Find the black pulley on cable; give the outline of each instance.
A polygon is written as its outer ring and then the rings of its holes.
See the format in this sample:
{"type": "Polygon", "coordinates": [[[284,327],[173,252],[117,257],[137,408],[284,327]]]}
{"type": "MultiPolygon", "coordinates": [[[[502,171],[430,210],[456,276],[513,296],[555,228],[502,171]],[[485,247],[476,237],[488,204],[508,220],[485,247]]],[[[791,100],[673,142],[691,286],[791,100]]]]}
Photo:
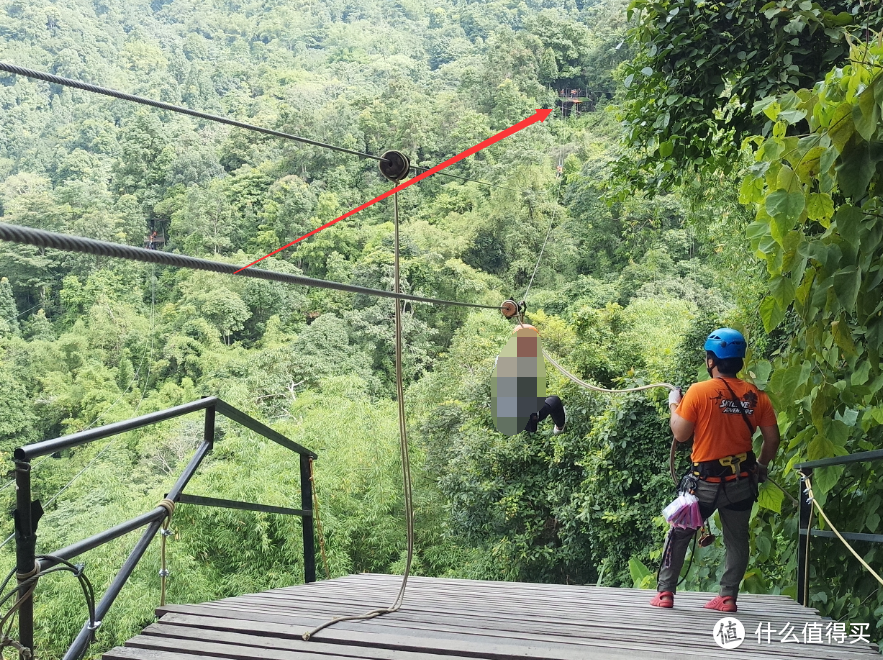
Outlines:
{"type": "Polygon", "coordinates": [[[526,310],[526,306],[524,302],[518,303],[513,299],[508,299],[502,303],[499,309],[505,318],[510,319],[519,314],[519,312],[523,314],[526,310]]]}
{"type": "Polygon", "coordinates": [[[410,170],[410,162],[407,156],[398,151],[390,150],[381,155],[382,159],[378,164],[381,174],[388,179],[395,182],[399,182],[403,180],[407,177],[410,170]]]}

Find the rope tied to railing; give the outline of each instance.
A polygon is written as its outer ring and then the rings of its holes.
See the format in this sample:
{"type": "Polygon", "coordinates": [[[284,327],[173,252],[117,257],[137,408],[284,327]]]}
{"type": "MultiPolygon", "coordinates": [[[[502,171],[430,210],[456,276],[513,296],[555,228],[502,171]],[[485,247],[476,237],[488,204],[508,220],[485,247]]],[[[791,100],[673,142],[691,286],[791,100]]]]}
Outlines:
{"type": "MultiPolygon", "coordinates": [[[[812,503],[835,535],[861,564],[882,586],[883,584],[883,578],[875,571],[870,566],[854,549],[830,521],[823,509],[814,496],[812,488],[812,484],[810,476],[801,471],[798,471],[806,485],[806,493],[808,497],[808,501],[812,503]]],[[[808,572],[808,566],[809,562],[807,562],[807,574],[808,572]]],[[[806,535],[808,540],[809,533],[806,535]]]]}
{"type": "Polygon", "coordinates": [[[167,579],[170,573],[167,567],[166,539],[171,533],[169,526],[175,511],[176,504],[173,499],[165,498],[158,503],[157,506],[165,509],[166,513],[160,533],[161,557],[161,568],[159,572],[161,579],[161,585],[160,606],[166,605],[167,583],[167,579]]]}
{"type": "Polygon", "coordinates": [[[312,494],[314,515],[316,522],[317,533],[320,547],[320,551],[326,575],[326,579],[330,579],[330,572],[326,552],[324,535],[320,517],[318,496],[314,468],[314,461],[311,456],[309,459],[310,479],[312,486],[312,494]]]}
{"type": "Polygon", "coordinates": [[[8,647],[12,647],[18,652],[20,660],[29,660],[34,657],[31,649],[22,645],[19,641],[15,640],[4,634],[0,639],[0,653],[2,653],[2,649],[8,647]]]}

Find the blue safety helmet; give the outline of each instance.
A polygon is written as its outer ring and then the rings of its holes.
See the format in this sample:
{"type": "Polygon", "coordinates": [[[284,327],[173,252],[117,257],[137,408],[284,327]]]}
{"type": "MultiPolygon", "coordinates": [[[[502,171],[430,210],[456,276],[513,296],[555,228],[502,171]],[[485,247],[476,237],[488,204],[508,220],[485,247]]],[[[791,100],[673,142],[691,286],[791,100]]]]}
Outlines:
{"type": "Polygon", "coordinates": [[[704,350],[713,352],[718,359],[737,358],[745,358],[747,345],[744,336],[738,331],[731,328],[721,328],[712,332],[708,337],[704,346],[704,350]]]}

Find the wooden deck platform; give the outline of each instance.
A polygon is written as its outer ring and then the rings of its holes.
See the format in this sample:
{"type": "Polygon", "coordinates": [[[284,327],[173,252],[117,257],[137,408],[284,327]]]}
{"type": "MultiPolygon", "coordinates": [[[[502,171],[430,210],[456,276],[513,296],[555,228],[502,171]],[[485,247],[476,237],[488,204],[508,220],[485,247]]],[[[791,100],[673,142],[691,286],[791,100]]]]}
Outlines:
{"type": "Polygon", "coordinates": [[[784,660],[797,657],[860,660],[879,656],[868,643],[834,643],[810,644],[782,643],[778,634],[789,623],[800,642],[805,624],[827,624],[815,611],[798,605],[788,597],[745,594],[739,597],[739,612],[735,615],[744,625],[746,637],[739,649],[725,651],[715,643],[711,630],[723,614],[701,608],[712,594],[680,592],[671,611],[648,606],[652,592],[632,589],[421,578],[411,578],[402,610],[367,621],[334,624],[306,643],[301,633],[335,616],[360,613],[392,604],[400,584],[399,576],[363,574],[194,605],[168,605],[156,611],[161,618],[125,645],[104,653],[105,660],[204,660],[208,658],[279,660],[351,660],[356,658],[400,660],[454,660],[462,658],[561,660],[634,660],[639,653],[667,659],[738,658],[745,660],[784,660]],[[768,621],[773,632],[770,643],[758,643],[755,630],[768,621]]]}

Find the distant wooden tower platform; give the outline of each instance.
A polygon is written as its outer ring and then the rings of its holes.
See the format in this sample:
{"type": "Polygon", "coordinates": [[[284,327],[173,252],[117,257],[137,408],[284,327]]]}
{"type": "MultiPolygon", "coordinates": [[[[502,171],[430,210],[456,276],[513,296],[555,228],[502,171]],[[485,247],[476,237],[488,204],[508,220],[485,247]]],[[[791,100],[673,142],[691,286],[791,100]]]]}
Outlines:
{"type": "Polygon", "coordinates": [[[641,657],[671,659],[729,658],[742,660],[807,659],[869,660],[879,656],[869,643],[831,643],[803,644],[804,624],[817,631],[830,622],[785,596],[743,594],[739,598],[739,613],[730,615],[701,608],[713,594],[680,592],[671,611],[648,606],[652,591],[630,589],[411,577],[402,610],[367,621],[339,623],[320,632],[309,642],[302,641],[301,633],[336,616],[361,613],[393,603],[401,581],[399,576],[361,574],[196,605],[168,605],[156,611],[161,618],[136,637],[103,655],[106,660],[204,660],[208,658],[276,660],[341,660],[348,659],[437,660],[472,658],[551,660],[635,660],[641,657]],[[711,631],[723,616],[734,616],[745,626],[745,640],[737,650],[725,650],[716,644],[711,631]],[[782,643],[777,633],[790,625],[800,643],[782,643]],[[757,643],[756,629],[770,623],[771,643],[757,643]]]}

